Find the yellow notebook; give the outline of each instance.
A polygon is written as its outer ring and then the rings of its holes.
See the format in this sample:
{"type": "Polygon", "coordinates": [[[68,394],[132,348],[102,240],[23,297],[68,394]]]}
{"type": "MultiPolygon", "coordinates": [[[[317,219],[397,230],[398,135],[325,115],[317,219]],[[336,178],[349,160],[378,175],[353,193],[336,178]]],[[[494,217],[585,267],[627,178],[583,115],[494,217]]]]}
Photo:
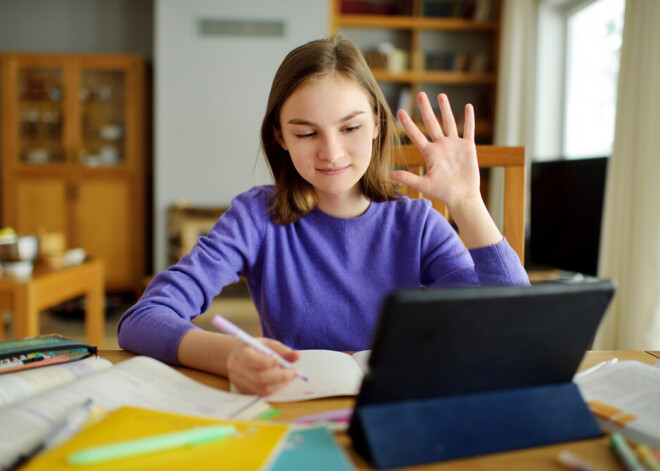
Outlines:
{"type": "Polygon", "coordinates": [[[262,422],[219,420],[188,416],[131,407],[124,407],[110,413],[100,421],[89,426],[69,441],[39,456],[25,466],[21,471],[56,470],[98,471],[109,470],[189,470],[200,471],[208,469],[237,470],[238,471],[262,469],[276,457],[288,429],[287,425],[262,422]],[[181,448],[87,466],[75,466],[67,464],[67,456],[85,448],[179,431],[213,424],[231,424],[237,428],[237,435],[218,441],[198,446],[181,448]]]}

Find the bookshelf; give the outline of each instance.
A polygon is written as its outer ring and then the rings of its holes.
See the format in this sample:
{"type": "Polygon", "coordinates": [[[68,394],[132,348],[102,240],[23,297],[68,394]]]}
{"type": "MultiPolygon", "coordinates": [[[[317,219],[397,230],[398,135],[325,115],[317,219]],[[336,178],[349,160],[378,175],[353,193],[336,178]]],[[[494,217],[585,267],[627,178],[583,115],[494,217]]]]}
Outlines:
{"type": "Polygon", "coordinates": [[[376,1],[331,0],[330,34],[340,33],[351,39],[361,48],[393,111],[404,107],[418,124],[421,120],[413,97],[421,90],[432,96],[444,91],[449,96],[455,116],[461,125],[465,103],[472,103],[475,108],[477,124],[476,137],[477,144],[492,144],[495,112],[500,31],[500,0],[418,0],[376,1]]]}
{"type": "Polygon", "coordinates": [[[111,291],[130,292],[138,287],[147,267],[149,155],[147,133],[147,64],[142,56],[131,54],[97,54],[8,53],[0,55],[2,91],[0,98],[1,105],[2,226],[12,226],[18,233],[64,233],[67,248],[81,247],[90,255],[104,261],[106,288],[111,291]]]}

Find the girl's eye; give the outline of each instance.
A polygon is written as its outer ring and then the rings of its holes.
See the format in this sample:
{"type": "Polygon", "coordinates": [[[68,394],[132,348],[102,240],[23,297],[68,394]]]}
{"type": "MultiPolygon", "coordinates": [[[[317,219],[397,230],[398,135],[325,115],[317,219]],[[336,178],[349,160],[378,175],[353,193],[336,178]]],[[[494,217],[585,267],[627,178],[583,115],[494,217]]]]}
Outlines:
{"type": "Polygon", "coordinates": [[[315,135],[315,133],[314,132],[310,132],[308,133],[300,134],[296,134],[296,138],[301,139],[306,139],[311,137],[315,135]]]}
{"type": "Polygon", "coordinates": [[[356,125],[354,126],[350,126],[344,129],[344,132],[349,133],[353,132],[359,129],[360,127],[360,125],[356,125]]]}

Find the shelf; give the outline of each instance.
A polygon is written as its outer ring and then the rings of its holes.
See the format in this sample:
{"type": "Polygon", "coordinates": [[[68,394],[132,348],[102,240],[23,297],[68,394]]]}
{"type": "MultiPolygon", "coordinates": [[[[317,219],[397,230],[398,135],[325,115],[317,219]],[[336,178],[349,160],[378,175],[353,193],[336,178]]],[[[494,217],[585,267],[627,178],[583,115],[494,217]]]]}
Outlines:
{"type": "Polygon", "coordinates": [[[349,14],[336,17],[336,26],[341,27],[370,28],[385,29],[427,30],[463,32],[492,32],[498,29],[498,22],[492,20],[480,21],[468,19],[448,18],[434,18],[410,16],[368,15],[361,15],[349,14]]]}
{"type": "Polygon", "coordinates": [[[449,71],[410,71],[399,73],[392,73],[382,69],[373,69],[372,71],[375,78],[379,81],[398,83],[418,82],[431,83],[457,84],[462,85],[494,84],[496,81],[496,77],[494,73],[476,73],[449,71]]]}
{"type": "MultiPolygon", "coordinates": [[[[405,95],[409,92],[412,97],[419,92],[436,93],[438,87],[451,94],[450,99],[455,112],[462,109],[467,102],[474,105],[477,118],[476,139],[482,144],[492,143],[496,102],[500,32],[500,0],[474,1],[474,10],[467,10],[467,2],[455,1],[431,4],[423,0],[412,0],[396,5],[395,9],[398,13],[412,11],[412,15],[396,15],[361,13],[370,9],[351,8],[352,13],[342,13],[342,6],[356,7],[348,2],[346,6],[342,0],[332,0],[331,33],[341,32],[361,48],[370,65],[374,77],[381,85],[392,109],[404,106],[413,119],[418,121],[420,117],[416,102],[405,95]],[[456,16],[431,16],[445,13],[448,6],[461,8],[449,10],[456,16]],[[466,17],[457,16],[459,11],[466,17]]],[[[366,1],[372,12],[383,12],[375,8],[383,2],[366,1]]]]}

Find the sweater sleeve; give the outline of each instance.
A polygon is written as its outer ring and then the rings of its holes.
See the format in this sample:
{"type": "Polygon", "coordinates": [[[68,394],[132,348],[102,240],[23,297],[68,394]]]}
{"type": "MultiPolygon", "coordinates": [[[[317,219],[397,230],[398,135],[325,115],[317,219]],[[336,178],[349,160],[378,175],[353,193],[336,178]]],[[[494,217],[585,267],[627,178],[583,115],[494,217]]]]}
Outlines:
{"type": "Polygon", "coordinates": [[[427,286],[437,286],[503,285],[526,286],[530,284],[527,274],[520,262],[519,257],[504,238],[498,243],[490,246],[467,250],[459,236],[442,215],[430,209],[427,215],[426,224],[422,241],[422,285],[427,286]]]}
{"type": "Polygon", "coordinates": [[[187,331],[196,327],[191,321],[209,308],[211,302],[224,287],[239,280],[239,275],[247,274],[257,259],[268,214],[267,209],[268,191],[266,187],[257,187],[236,197],[232,202],[231,208],[223,214],[206,236],[200,238],[189,254],[185,255],[177,263],[155,277],[137,303],[126,311],[120,320],[117,328],[119,344],[121,348],[140,354],[150,356],[170,364],[178,365],[177,353],[180,340],[187,331]]]}
{"type": "Polygon", "coordinates": [[[490,285],[499,285],[526,286],[530,285],[528,276],[517,254],[510,246],[504,237],[503,240],[497,244],[491,246],[474,249],[469,251],[475,266],[475,270],[478,276],[479,284],[490,285]]]}

